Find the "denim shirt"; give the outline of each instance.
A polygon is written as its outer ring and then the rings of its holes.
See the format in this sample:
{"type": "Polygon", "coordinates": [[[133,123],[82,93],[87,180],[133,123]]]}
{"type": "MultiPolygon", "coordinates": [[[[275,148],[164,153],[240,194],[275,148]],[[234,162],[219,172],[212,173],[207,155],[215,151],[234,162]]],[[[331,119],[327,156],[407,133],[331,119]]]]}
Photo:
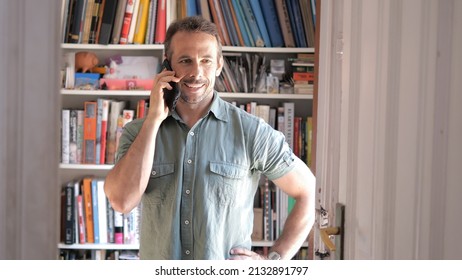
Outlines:
{"type": "MultiPolygon", "coordinates": [[[[260,118],[254,116],[223,100],[214,92],[214,100],[208,113],[190,129],[185,124],[174,111],[163,121],[157,134],[154,161],[149,182],[141,201],[140,259],[228,259],[230,249],[234,247],[251,248],[251,236],[253,228],[253,203],[261,173],[271,180],[281,177],[292,169],[294,164],[294,156],[281,132],[275,130],[260,118]]],[[[136,119],[126,125],[120,139],[117,160],[123,157],[140,130],[144,119],[136,119]]]]}

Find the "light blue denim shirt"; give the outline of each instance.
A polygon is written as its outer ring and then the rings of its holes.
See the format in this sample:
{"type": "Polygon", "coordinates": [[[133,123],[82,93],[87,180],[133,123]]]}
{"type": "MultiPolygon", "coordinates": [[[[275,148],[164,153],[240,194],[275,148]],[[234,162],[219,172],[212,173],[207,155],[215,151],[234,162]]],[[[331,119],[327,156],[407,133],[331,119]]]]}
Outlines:
{"type": "MultiPolygon", "coordinates": [[[[250,249],[253,226],[253,203],[261,173],[271,180],[278,178],[290,171],[294,165],[294,155],[285,141],[283,134],[275,130],[261,119],[254,116],[221,99],[216,92],[209,113],[189,129],[175,111],[163,121],[157,136],[154,160],[148,185],[142,200],[142,211],[140,237],[140,259],[228,259],[230,249],[238,246],[250,249]]],[[[137,119],[126,125],[120,139],[117,160],[123,157],[140,130],[144,119],[137,119]]]]}

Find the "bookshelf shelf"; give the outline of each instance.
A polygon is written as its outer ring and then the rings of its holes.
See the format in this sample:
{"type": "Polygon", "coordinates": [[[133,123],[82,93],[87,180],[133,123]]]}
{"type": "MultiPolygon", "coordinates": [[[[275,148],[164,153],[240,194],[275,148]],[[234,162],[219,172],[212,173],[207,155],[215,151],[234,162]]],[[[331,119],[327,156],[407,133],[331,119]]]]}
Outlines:
{"type": "Polygon", "coordinates": [[[138,250],[139,248],[139,244],[115,244],[111,243],[99,244],[92,244],[88,243],[84,244],[77,244],[67,245],[59,242],[58,247],[59,249],[63,249],[84,250],[138,250]]]}
{"type": "Polygon", "coordinates": [[[129,51],[140,50],[156,50],[163,51],[164,46],[161,44],[124,44],[126,45],[118,44],[120,45],[112,44],[107,45],[95,44],[81,44],[63,43],[61,45],[62,49],[69,50],[106,50],[104,51],[111,50],[129,51]]]}
{"type": "MultiPolygon", "coordinates": [[[[107,45],[95,44],[83,44],[63,43],[61,45],[62,49],[69,50],[119,50],[123,51],[144,50],[156,50],[163,51],[164,45],[162,44],[131,44],[121,45],[111,44],[107,45]]],[[[271,47],[252,47],[230,46],[223,46],[222,49],[225,52],[238,52],[261,53],[280,53],[284,54],[295,53],[314,53],[316,49],[312,48],[301,48],[271,47]]]]}
{"type": "Polygon", "coordinates": [[[61,163],[59,167],[62,169],[75,170],[92,170],[90,171],[99,170],[108,170],[112,169],[113,165],[107,164],[65,164],[61,163]]]}
{"type": "MultiPolygon", "coordinates": [[[[142,96],[149,97],[151,91],[137,90],[76,90],[62,89],[61,92],[62,95],[77,96],[96,96],[94,97],[103,96],[142,96]]],[[[313,95],[309,94],[278,94],[256,93],[225,93],[223,92],[218,94],[223,98],[255,99],[275,99],[298,100],[309,100],[313,99],[313,95]]]]}

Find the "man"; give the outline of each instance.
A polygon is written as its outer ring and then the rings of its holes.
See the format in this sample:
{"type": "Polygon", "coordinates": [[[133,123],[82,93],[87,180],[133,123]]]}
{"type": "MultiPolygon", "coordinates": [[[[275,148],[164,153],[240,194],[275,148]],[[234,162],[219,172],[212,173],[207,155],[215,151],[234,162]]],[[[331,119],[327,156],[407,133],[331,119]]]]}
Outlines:
{"type": "Polygon", "coordinates": [[[305,240],[314,222],[314,196],[315,178],[306,165],[292,153],[281,133],[273,129],[263,121],[222,100],[213,89],[215,80],[220,75],[223,65],[221,45],[215,25],[199,17],[191,17],[170,24],[165,41],[165,56],[174,71],[164,70],[155,77],[150,97],[150,107],[146,118],[136,120],[126,125],[120,141],[116,164],[106,177],[105,192],[114,209],[126,214],[142,201],[142,211],[140,241],[140,257],[144,259],[291,259],[305,240]],[[251,236],[253,225],[253,201],[261,173],[266,176],[285,192],[296,199],[296,203],[286,222],[282,234],[272,247],[268,256],[261,256],[251,251],[251,236]],[[163,98],[163,89],[172,89],[168,82],[178,83],[181,94],[174,109],[170,112],[163,98]]]}

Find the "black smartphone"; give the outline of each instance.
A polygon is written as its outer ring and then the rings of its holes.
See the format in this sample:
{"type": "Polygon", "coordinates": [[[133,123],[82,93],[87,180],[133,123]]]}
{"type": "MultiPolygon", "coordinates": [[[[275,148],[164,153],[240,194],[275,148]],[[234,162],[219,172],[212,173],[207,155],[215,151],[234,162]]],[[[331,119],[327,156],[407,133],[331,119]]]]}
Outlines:
{"type": "MultiPolygon", "coordinates": [[[[177,83],[173,82],[169,82],[169,83],[172,88],[172,90],[171,90],[164,88],[164,99],[169,109],[169,110],[173,110],[179,97],[180,93],[179,88],[177,83]]],[[[169,62],[166,58],[163,62],[162,64],[163,68],[169,70],[169,71],[173,71],[169,62]]]]}

